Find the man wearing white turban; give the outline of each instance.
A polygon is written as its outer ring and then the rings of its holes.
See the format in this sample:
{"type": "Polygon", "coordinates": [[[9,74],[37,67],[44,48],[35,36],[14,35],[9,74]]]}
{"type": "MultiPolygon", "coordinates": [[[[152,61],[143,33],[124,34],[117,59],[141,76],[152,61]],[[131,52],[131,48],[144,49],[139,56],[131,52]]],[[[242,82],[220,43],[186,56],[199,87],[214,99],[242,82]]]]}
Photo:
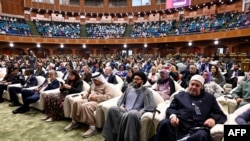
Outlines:
{"type": "Polygon", "coordinates": [[[223,124],[227,119],[226,115],[222,111],[219,106],[214,96],[208,93],[203,90],[204,78],[200,75],[194,75],[190,80],[187,92],[181,92],[175,95],[173,100],[170,105],[166,110],[166,119],[162,120],[158,125],[157,129],[157,133],[153,141],[171,141],[182,140],[187,139],[187,141],[210,141],[210,129],[217,124],[223,124]]]}
{"type": "Polygon", "coordinates": [[[93,82],[88,92],[82,94],[82,100],[78,100],[73,102],[72,111],[70,117],[72,118],[72,122],[64,128],[65,131],[69,131],[75,128],[79,127],[79,122],[85,123],[89,125],[89,129],[81,135],[84,137],[89,137],[94,135],[98,132],[97,131],[95,127],[95,120],[94,111],[95,111],[98,104],[104,101],[108,100],[112,98],[112,89],[104,77],[100,72],[94,72],[96,73],[92,73],[92,80],[93,82]]]}

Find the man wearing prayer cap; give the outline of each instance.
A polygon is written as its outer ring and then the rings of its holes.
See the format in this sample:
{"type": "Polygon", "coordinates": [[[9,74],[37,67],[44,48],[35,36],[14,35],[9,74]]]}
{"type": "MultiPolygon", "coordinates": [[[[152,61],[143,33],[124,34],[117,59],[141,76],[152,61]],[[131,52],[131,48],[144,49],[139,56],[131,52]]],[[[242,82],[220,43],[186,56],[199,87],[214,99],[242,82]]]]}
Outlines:
{"type": "Polygon", "coordinates": [[[153,96],[152,91],[147,88],[143,86],[147,81],[147,77],[144,72],[138,71],[133,74],[132,79],[133,77],[133,86],[128,87],[120,98],[117,103],[117,106],[114,106],[108,109],[106,120],[102,132],[103,137],[108,141],[139,141],[140,137],[141,121],[140,122],[141,117],[145,111],[152,111],[155,109],[156,105],[153,96]]]}
{"type": "Polygon", "coordinates": [[[166,111],[166,119],[162,120],[158,125],[157,129],[157,133],[153,140],[158,141],[174,141],[186,138],[187,140],[194,141],[210,141],[210,129],[217,124],[223,124],[227,119],[226,115],[222,111],[218,105],[217,101],[213,95],[208,93],[203,90],[204,78],[200,75],[195,75],[191,77],[187,91],[183,91],[175,95],[173,100],[170,104],[166,111]]]}
{"type": "Polygon", "coordinates": [[[69,131],[75,128],[79,127],[79,122],[81,122],[89,125],[89,129],[81,135],[84,137],[90,137],[96,134],[97,132],[95,125],[95,117],[94,112],[98,104],[104,101],[108,100],[112,98],[112,88],[110,83],[109,85],[103,75],[99,72],[94,72],[96,73],[92,73],[92,80],[93,82],[91,86],[89,91],[83,94],[82,95],[82,99],[80,100],[75,100],[73,103],[71,110],[70,117],[72,118],[72,122],[64,128],[65,131],[69,131]]]}

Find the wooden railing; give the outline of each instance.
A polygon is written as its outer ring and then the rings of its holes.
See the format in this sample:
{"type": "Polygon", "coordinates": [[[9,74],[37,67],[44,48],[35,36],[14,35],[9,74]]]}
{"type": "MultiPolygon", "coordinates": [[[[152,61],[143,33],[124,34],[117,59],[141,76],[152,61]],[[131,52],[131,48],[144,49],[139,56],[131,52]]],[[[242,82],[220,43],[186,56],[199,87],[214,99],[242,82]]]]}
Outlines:
{"type": "Polygon", "coordinates": [[[109,39],[95,39],[83,38],[77,39],[57,38],[47,38],[32,36],[16,36],[4,35],[0,35],[0,42],[29,43],[39,43],[60,44],[96,44],[94,45],[103,44],[125,44],[123,43],[130,44],[143,44],[148,43],[146,44],[157,43],[161,43],[182,42],[197,41],[210,40],[232,38],[241,37],[245,37],[250,36],[250,28],[243,28],[245,29],[240,29],[225,31],[216,32],[199,34],[188,35],[174,36],[163,37],[155,38],[129,38],[109,39]]]}

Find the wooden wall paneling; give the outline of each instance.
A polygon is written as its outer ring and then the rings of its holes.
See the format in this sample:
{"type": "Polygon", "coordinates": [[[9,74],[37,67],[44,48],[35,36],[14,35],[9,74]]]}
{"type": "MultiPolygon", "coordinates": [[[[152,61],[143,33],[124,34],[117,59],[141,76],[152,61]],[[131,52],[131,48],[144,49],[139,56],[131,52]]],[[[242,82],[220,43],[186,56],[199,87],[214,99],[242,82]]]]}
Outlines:
{"type": "Polygon", "coordinates": [[[44,9],[44,3],[38,3],[38,8],[40,9],[44,9]]]}
{"type": "Polygon", "coordinates": [[[73,9],[71,10],[77,13],[80,11],[80,7],[78,6],[74,6],[70,9],[73,9]]]}
{"type": "Polygon", "coordinates": [[[59,0],[55,0],[55,4],[53,5],[55,5],[53,10],[59,11],[60,9],[60,4],[59,0]]]}
{"type": "Polygon", "coordinates": [[[70,12],[74,12],[73,7],[68,5],[65,6],[66,10],[66,11],[70,12]]]}
{"type": "Polygon", "coordinates": [[[32,8],[37,8],[37,2],[33,2],[32,0],[31,5],[32,8]]]}
{"type": "Polygon", "coordinates": [[[32,1],[31,3],[32,0],[24,0],[24,7],[32,7],[32,3],[31,5],[32,1]]]}
{"type": "MultiPolygon", "coordinates": [[[[55,9],[55,4],[49,4],[49,6],[50,8],[48,9],[55,9]]],[[[47,9],[46,8],[46,10],[47,10],[47,9]]]]}
{"type": "MultiPolygon", "coordinates": [[[[155,5],[155,9],[163,9],[160,5],[155,5]]],[[[164,8],[164,9],[166,9],[164,8]]]]}
{"type": "Polygon", "coordinates": [[[204,14],[203,13],[203,8],[202,10],[201,8],[197,10],[197,14],[200,15],[204,14]]]}
{"type": "Polygon", "coordinates": [[[191,5],[195,5],[205,3],[211,2],[211,0],[192,0],[191,3],[191,5]]]}
{"type": "Polygon", "coordinates": [[[24,15],[24,1],[22,0],[11,0],[13,1],[7,0],[3,1],[3,0],[1,2],[2,8],[2,12],[5,13],[17,15],[24,15]]]}
{"type": "Polygon", "coordinates": [[[116,13],[116,12],[115,8],[112,7],[111,9],[110,7],[108,13],[116,13]]]}
{"type": "Polygon", "coordinates": [[[50,4],[48,3],[44,3],[43,7],[44,6],[43,8],[46,9],[50,9],[50,4]]]}

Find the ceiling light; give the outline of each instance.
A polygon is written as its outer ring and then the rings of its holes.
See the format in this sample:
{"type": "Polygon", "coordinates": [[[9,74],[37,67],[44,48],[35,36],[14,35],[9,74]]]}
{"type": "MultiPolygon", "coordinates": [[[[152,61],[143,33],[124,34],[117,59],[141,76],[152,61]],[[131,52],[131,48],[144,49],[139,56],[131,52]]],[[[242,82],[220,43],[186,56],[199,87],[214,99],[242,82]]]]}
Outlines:
{"type": "Polygon", "coordinates": [[[192,46],[192,42],[190,42],[189,41],[188,46],[192,46]]]}
{"type": "Polygon", "coordinates": [[[14,47],[14,44],[12,43],[9,44],[10,47],[14,47]]]}
{"type": "Polygon", "coordinates": [[[218,45],[219,41],[217,40],[215,40],[214,43],[216,45],[218,45]]]}

